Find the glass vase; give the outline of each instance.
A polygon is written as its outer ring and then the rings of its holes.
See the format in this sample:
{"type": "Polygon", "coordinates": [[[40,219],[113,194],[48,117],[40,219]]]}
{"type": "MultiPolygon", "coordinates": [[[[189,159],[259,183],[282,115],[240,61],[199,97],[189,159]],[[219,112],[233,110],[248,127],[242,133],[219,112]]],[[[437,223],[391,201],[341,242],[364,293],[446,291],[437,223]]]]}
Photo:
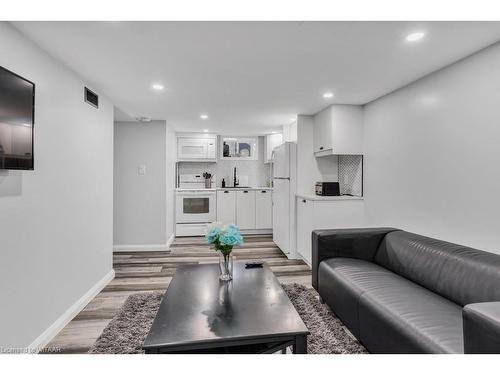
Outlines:
{"type": "Polygon", "coordinates": [[[220,274],[219,279],[223,281],[228,281],[232,280],[233,274],[233,259],[232,252],[224,254],[224,253],[219,251],[219,266],[220,274]]]}

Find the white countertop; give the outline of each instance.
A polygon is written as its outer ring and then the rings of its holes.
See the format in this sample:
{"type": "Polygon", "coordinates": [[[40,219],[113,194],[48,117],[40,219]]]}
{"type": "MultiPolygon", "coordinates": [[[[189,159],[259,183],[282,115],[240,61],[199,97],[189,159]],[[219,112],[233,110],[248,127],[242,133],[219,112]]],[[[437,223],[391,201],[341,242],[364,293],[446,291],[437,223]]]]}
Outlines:
{"type": "Polygon", "coordinates": [[[231,187],[226,187],[224,188],[220,187],[216,187],[214,188],[209,188],[211,189],[205,188],[176,188],[176,191],[211,191],[232,190],[272,190],[272,188],[268,187],[235,187],[237,188],[231,187]]]}
{"type": "Polygon", "coordinates": [[[349,196],[345,195],[341,196],[321,196],[310,194],[296,194],[297,198],[306,199],[306,200],[323,201],[340,201],[359,200],[363,200],[363,197],[353,196],[349,196]]]}

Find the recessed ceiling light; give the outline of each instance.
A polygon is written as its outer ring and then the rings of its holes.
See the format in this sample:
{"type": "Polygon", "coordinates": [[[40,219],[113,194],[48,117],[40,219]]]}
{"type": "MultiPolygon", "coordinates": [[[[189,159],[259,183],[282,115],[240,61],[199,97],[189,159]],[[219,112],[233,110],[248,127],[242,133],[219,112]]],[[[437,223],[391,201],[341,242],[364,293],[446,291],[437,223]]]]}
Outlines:
{"type": "Polygon", "coordinates": [[[210,130],[207,129],[202,130],[206,133],[210,130]]]}
{"type": "Polygon", "coordinates": [[[164,89],[164,85],[163,85],[159,83],[156,83],[152,85],[152,88],[155,90],[160,91],[164,89]]]}
{"type": "Polygon", "coordinates": [[[423,32],[414,32],[416,33],[412,33],[406,36],[406,41],[412,42],[417,41],[421,39],[425,36],[425,33],[423,32]]]}
{"type": "Polygon", "coordinates": [[[270,132],[273,134],[274,134],[278,133],[275,131],[270,132]]]}
{"type": "Polygon", "coordinates": [[[204,119],[208,119],[208,115],[206,114],[202,114],[201,113],[200,118],[206,120],[204,119]]]}
{"type": "Polygon", "coordinates": [[[326,92],[323,94],[323,98],[328,99],[328,98],[332,98],[333,97],[333,93],[331,92],[326,92]]]}

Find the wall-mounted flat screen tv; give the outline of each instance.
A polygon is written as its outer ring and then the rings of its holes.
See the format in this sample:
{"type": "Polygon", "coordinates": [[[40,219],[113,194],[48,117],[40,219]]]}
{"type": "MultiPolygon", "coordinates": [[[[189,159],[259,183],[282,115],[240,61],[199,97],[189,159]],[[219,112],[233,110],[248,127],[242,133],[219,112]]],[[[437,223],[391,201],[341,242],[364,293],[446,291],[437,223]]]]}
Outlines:
{"type": "Polygon", "coordinates": [[[25,170],[34,170],[33,143],[34,111],[35,89],[34,83],[0,66],[0,169],[25,170]]]}

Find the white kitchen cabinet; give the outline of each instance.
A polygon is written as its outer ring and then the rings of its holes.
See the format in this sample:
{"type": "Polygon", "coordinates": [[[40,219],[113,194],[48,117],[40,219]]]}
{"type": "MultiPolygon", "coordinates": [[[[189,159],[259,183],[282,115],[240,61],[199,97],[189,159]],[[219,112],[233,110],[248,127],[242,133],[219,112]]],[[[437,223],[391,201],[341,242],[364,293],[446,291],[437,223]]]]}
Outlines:
{"type": "Polygon", "coordinates": [[[268,229],[272,228],[272,192],[269,190],[257,190],[255,193],[255,198],[256,202],[255,207],[255,224],[256,229],[268,229]]]}
{"type": "Polygon", "coordinates": [[[340,155],[344,154],[351,155],[363,155],[363,107],[355,105],[332,105],[314,116],[314,126],[313,137],[314,153],[316,157],[331,155],[340,155]]]}
{"type": "Polygon", "coordinates": [[[296,248],[299,255],[309,264],[311,264],[312,258],[312,245],[311,238],[313,230],[322,229],[337,229],[363,227],[364,223],[364,202],[360,199],[316,200],[297,197],[297,227],[296,248]]]}
{"type": "Polygon", "coordinates": [[[238,190],[236,193],[236,223],[239,228],[243,230],[252,229],[256,229],[256,196],[255,191],[251,190],[238,190]]]}
{"type": "Polygon", "coordinates": [[[298,253],[305,259],[308,264],[311,264],[311,252],[307,250],[311,248],[311,235],[313,228],[313,220],[312,222],[314,204],[313,201],[308,200],[299,198],[297,201],[296,211],[297,213],[297,229],[296,248],[298,253]]]}
{"type": "Polygon", "coordinates": [[[232,189],[222,189],[217,191],[217,221],[227,224],[235,223],[241,230],[256,233],[269,232],[272,228],[272,190],[266,189],[240,189],[236,190],[232,189]]]}
{"type": "Polygon", "coordinates": [[[273,149],[283,143],[283,134],[279,133],[275,134],[270,134],[265,136],[264,140],[265,146],[264,163],[269,163],[273,162],[272,153],[273,149]]]}
{"type": "Polygon", "coordinates": [[[226,224],[236,224],[236,191],[232,190],[218,190],[217,193],[217,221],[226,224]]]}
{"type": "Polygon", "coordinates": [[[199,135],[188,135],[190,136],[181,135],[177,137],[177,159],[180,161],[216,161],[217,137],[212,135],[205,135],[201,134],[199,135]]]}
{"type": "Polygon", "coordinates": [[[220,151],[220,160],[259,160],[259,146],[258,137],[234,137],[222,136],[220,143],[221,144],[220,151]]]}

